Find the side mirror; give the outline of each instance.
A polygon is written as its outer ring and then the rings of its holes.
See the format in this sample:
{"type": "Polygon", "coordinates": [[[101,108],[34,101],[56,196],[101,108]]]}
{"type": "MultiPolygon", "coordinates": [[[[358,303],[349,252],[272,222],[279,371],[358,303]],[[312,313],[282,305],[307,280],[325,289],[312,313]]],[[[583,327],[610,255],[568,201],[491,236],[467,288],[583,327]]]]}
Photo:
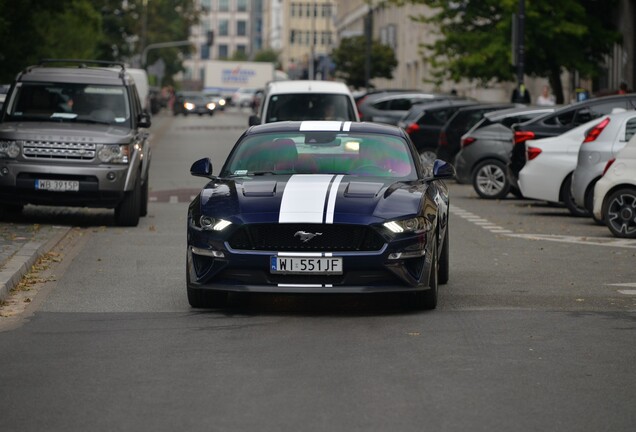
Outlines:
{"type": "Polygon", "coordinates": [[[250,115],[249,120],[249,126],[253,126],[258,125],[261,123],[261,120],[259,116],[255,115],[250,115]]]}
{"type": "Polygon", "coordinates": [[[151,125],[150,115],[146,112],[145,111],[141,113],[140,113],[138,117],[138,126],[142,128],[149,128],[151,125]]]}
{"type": "Polygon", "coordinates": [[[440,159],[436,159],[433,164],[433,179],[451,179],[455,178],[456,173],[454,167],[449,163],[440,159]]]}
{"type": "Polygon", "coordinates": [[[205,158],[198,160],[191,165],[190,171],[191,175],[195,176],[200,177],[212,178],[212,164],[209,158],[205,158]]]}

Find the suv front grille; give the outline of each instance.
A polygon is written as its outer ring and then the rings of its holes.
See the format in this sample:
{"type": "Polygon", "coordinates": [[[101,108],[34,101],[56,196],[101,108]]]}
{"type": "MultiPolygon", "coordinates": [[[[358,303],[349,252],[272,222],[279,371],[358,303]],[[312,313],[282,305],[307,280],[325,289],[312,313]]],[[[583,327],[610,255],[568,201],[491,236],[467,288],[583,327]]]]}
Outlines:
{"type": "Polygon", "coordinates": [[[96,144],[91,143],[58,142],[52,141],[23,141],[23,154],[25,158],[44,159],[82,160],[91,160],[95,158],[96,152],[96,144]]]}

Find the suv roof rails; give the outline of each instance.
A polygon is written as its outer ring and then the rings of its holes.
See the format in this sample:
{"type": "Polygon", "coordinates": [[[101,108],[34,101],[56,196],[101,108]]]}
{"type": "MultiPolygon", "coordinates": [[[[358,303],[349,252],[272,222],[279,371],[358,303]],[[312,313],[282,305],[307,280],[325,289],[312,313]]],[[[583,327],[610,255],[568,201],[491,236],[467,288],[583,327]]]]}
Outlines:
{"type": "Polygon", "coordinates": [[[52,63],[77,63],[79,67],[87,67],[87,64],[90,64],[106,66],[119,66],[123,71],[126,67],[126,64],[122,62],[112,61],[95,60],[77,59],[54,59],[49,58],[45,59],[41,59],[38,65],[41,66],[52,63]]]}

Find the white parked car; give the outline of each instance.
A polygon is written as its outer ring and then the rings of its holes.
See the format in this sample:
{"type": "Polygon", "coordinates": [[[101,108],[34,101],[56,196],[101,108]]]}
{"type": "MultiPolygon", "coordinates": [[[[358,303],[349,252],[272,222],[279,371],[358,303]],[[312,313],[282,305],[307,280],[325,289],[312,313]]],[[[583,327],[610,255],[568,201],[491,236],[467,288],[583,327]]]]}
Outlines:
{"type": "Polygon", "coordinates": [[[254,98],[258,89],[254,88],[242,88],[233,93],[231,100],[231,104],[234,106],[243,107],[248,107],[253,104],[254,98]]]}
{"type": "Polygon", "coordinates": [[[587,132],[600,122],[598,118],[557,136],[535,140],[526,141],[527,162],[519,174],[519,185],[522,195],[527,198],[557,203],[563,203],[574,216],[589,216],[589,211],[575,204],[571,194],[571,176],[576,167],[579,149],[586,136],[587,132]]]}
{"type": "Polygon", "coordinates": [[[622,150],[618,152],[615,159],[610,159],[606,166],[605,173],[595,185],[594,190],[593,210],[595,218],[603,220],[613,235],[617,237],[628,238],[636,238],[636,134],[634,134],[622,150]]]}
{"type": "MultiPolygon", "coordinates": [[[[636,111],[632,110],[620,113],[612,114],[601,117],[600,122],[587,136],[580,148],[577,160],[577,165],[572,177],[572,195],[577,205],[585,207],[591,214],[593,209],[593,203],[594,185],[601,177],[607,162],[621,150],[636,131],[636,111]]],[[[603,221],[595,218],[597,223],[603,223],[603,221]]]]}

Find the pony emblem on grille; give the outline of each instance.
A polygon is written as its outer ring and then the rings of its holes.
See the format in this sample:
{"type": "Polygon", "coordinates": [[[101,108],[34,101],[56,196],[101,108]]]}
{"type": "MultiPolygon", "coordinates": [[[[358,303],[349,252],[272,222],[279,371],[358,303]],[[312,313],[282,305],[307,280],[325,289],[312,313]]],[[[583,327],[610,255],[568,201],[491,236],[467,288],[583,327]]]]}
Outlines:
{"type": "Polygon", "coordinates": [[[299,237],[302,242],[305,243],[317,236],[319,236],[323,234],[321,233],[310,233],[303,231],[297,231],[294,235],[294,237],[299,237]]]}

